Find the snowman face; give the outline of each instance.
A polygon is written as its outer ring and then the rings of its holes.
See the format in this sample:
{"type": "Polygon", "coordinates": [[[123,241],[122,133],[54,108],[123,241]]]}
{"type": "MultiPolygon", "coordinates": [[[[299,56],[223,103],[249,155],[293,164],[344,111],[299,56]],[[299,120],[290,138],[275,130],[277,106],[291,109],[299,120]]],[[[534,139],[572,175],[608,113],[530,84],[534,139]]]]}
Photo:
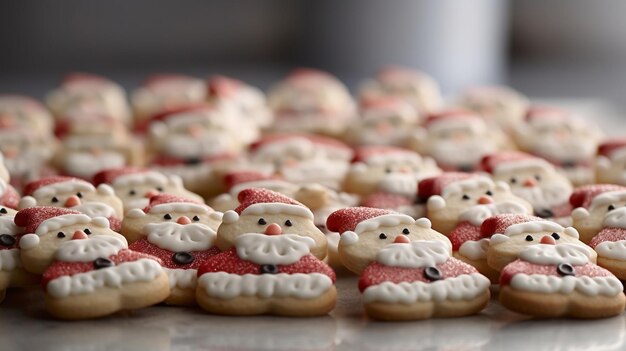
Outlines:
{"type": "MultiPolygon", "coordinates": [[[[326,257],[327,251],[327,241],[325,235],[317,228],[312,220],[303,216],[279,214],[263,214],[259,215],[243,214],[234,222],[226,220],[219,226],[217,236],[217,246],[224,251],[234,246],[237,237],[242,234],[249,233],[264,233],[267,227],[272,224],[276,224],[281,227],[281,234],[294,234],[311,237],[315,242],[315,247],[311,248],[311,253],[319,259],[326,257]]],[[[228,212],[225,217],[232,213],[234,212],[228,212]]]]}
{"type": "Polygon", "coordinates": [[[374,230],[366,231],[358,234],[358,240],[354,243],[349,243],[344,240],[340,240],[338,249],[341,261],[347,268],[356,273],[362,272],[370,263],[374,262],[379,251],[387,245],[394,243],[397,237],[403,236],[407,238],[411,241],[422,240],[435,240],[445,242],[451,250],[451,245],[448,239],[440,233],[432,229],[423,227],[416,223],[412,224],[403,224],[392,226],[382,226],[374,230]]]}

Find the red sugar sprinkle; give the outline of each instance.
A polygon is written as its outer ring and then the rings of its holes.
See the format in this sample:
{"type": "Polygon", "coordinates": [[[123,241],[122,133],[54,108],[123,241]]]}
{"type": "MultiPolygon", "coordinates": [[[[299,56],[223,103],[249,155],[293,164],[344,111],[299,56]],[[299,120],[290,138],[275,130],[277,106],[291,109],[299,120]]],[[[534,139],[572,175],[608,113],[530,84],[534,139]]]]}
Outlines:
{"type": "Polygon", "coordinates": [[[367,207],[350,207],[335,211],[327,218],[326,225],[329,231],[343,233],[347,231],[354,231],[355,227],[361,222],[368,219],[385,215],[398,213],[391,210],[367,207]]]}
{"type": "Polygon", "coordinates": [[[301,206],[305,207],[304,205],[297,201],[277,192],[268,189],[258,188],[251,188],[241,191],[238,195],[238,200],[240,204],[235,210],[239,215],[243,211],[249,206],[254,204],[263,203],[281,203],[301,206]]]}

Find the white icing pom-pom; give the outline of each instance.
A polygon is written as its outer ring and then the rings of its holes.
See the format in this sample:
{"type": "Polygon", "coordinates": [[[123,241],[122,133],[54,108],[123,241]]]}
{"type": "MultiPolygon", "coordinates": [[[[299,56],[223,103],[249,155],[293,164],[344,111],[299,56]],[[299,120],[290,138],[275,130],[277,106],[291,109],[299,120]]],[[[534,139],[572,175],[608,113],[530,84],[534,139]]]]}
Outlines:
{"type": "Polygon", "coordinates": [[[434,195],[429,198],[427,202],[427,210],[432,211],[436,211],[444,209],[446,206],[446,202],[444,198],[438,195],[434,195]]]}
{"type": "Polygon", "coordinates": [[[510,187],[509,184],[503,181],[497,181],[495,184],[497,190],[504,191],[510,191],[510,187]]]}
{"type": "Polygon", "coordinates": [[[26,250],[31,249],[39,245],[40,240],[38,235],[33,233],[31,233],[23,236],[20,240],[20,248],[26,250]]]}
{"type": "Polygon", "coordinates": [[[510,240],[510,237],[502,234],[495,234],[491,236],[489,243],[490,246],[496,245],[506,242],[510,240]]]}
{"type": "Polygon", "coordinates": [[[19,210],[27,208],[34,207],[37,205],[37,201],[34,197],[30,196],[25,196],[19,201],[18,208],[19,210]]]}
{"type": "Polygon", "coordinates": [[[142,209],[134,208],[136,209],[131,209],[126,213],[125,217],[130,218],[140,218],[144,216],[145,216],[145,214],[142,209]]]}
{"type": "Polygon", "coordinates": [[[340,244],[343,245],[352,245],[356,243],[359,239],[358,234],[352,231],[346,231],[340,235],[340,244]]]}
{"type": "Polygon", "coordinates": [[[96,217],[92,218],[91,222],[97,226],[104,228],[108,228],[110,225],[109,221],[107,218],[103,217],[96,217]]]}
{"type": "Polygon", "coordinates": [[[433,226],[432,225],[431,221],[427,218],[420,218],[415,221],[415,224],[422,228],[429,229],[433,226]]]}
{"type": "Polygon", "coordinates": [[[101,195],[111,196],[115,194],[114,191],[114,190],[110,185],[106,184],[99,184],[97,188],[97,193],[101,195]]]}
{"type": "Polygon", "coordinates": [[[571,214],[571,217],[575,220],[583,220],[589,217],[590,214],[589,214],[588,210],[582,207],[580,207],[575,209],[574,209],[571,214]]]}
{"type": "Polygon", "coordinates": [[[579,233],[575,228],[571,227],[568,227],[563,230],[563,233],[571,237],[578,239],[579,237],[579,233]]]}
{"type": "Polygon", "coordinates": [[[231,224],[237,222],[239,219],[239,214],[236,212],[232,210],[229,210],[224,213],[222,217],[222,223],[229,224],[231,224]]]}

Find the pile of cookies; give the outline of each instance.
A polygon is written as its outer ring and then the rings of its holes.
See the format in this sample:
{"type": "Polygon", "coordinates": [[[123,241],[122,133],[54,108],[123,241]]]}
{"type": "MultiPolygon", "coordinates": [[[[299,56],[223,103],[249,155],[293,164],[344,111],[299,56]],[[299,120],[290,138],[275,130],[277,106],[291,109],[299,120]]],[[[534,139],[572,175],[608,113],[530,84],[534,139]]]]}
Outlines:
{"type": "Polygon", "coordinates": [[[41,102],[24,96],[0,94],[0,291],[41,285],[49,314],[62,319],[88,319],[159,304],[197,306],[214,315],[245,315],[318,316],[333,311],[337,298],[335,269],[357,274],[365,314],[373,319],[402,320],[463,316],[481,312],[497,292],[499,303],[510,310],[537,317],[601,318],[621,314],[626,303],[621,280],[626,279],[626,139],[606,139],[594,124],[558,107],[534,106],[520,93],[505,87],[477,87],[444,104],[437,83],[424,73],[401,67],[386,67],[362,84],[356,100],[334,75],[314,69],[296,69],[266,93],[234,78],[218,76],[205,80],[171,73],[151,76],[128,96],[121,86],[104,77],[84,73],[70,75],[41,102]]]}

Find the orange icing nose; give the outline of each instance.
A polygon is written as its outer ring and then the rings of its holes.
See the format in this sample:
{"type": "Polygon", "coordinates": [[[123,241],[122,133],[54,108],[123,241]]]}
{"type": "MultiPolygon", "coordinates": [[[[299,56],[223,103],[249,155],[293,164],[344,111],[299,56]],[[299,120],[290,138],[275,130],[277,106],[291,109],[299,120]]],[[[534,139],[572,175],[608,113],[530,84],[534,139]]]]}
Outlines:
{"type": "Polygon", "coordinates": [[[265,232],[266,235],[279,235],[282,233],[282,229],[278,224],[274,223],[272,223],[266,227],[265,232]]]}
{"type": "Polygon", "coordinates": [[[186,216],[182,216],[177,219],[177,223],[183,225],[190,224],[191,222],[191,220],[186,216]]]}
{"type": "Polygon", "coordinates": [[[86,239],[88,238],[87,234],[83,233],[85,232],[81,230],[78,230],[74,232],[72,238],[70,239],[75,240],[86,239]]]}
{"type": "Polygon", "coordinates": [[[481,204],[485,205],[486,204],[490,204],[494,202],[493,198],[489,196],[485,195],[483,195],[478,199],[478,203],[481,204]]]}
{"type": "Polygon", "coordinates": [[[549,235],[546,235],[542,237],[540,241],[541,244],[555,245],[556,243],[555,239],[553,237],[549,235]]]}
{"type": "Polygon", "coordinates": [[[395,237],[394,242],[395,243],[410,243],[410,239],[407,236],[403,235],[399,235],[395,237]]]}
{"type": "Polygon", "coordinates": [[[76,196],[74,195],[67,198],[67,199],[64,205],[66,207],[72,207],[80,205],[81,203],[80,199],[76,196]]]}
{"type": "Polygon", "coordinates": [[[528,187],[533,187],[537,185],[537,181],[533,178],[528,178],[523,182],[523,186],[528,187]]]}

